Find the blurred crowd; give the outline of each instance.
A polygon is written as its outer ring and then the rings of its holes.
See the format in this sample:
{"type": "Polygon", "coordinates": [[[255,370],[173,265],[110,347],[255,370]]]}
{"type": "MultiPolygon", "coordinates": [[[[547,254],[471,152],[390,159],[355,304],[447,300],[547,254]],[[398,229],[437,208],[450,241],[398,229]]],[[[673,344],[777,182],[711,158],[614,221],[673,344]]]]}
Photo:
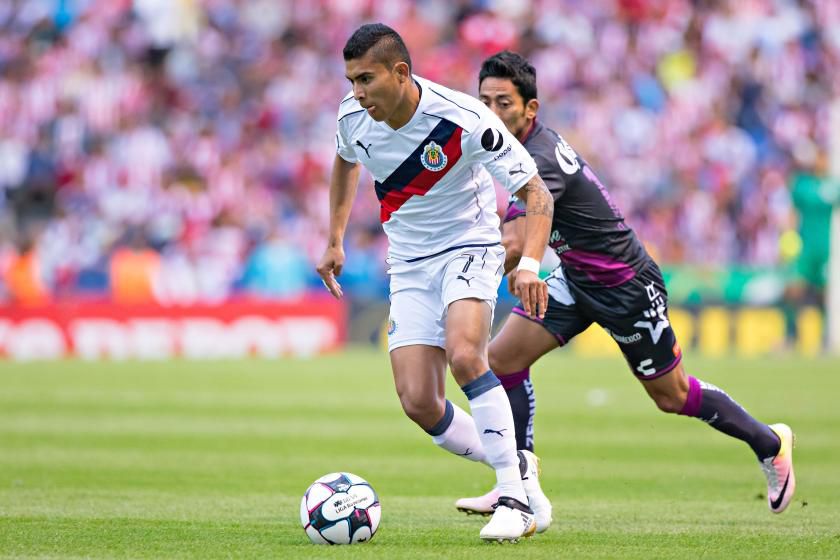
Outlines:
{"type": "MultiPolygon", "coordinates": [[[[502,48],[527,54],[537,68],[542,121],[561,132],[597,171],[652,254],[662,262],[712,265],[783,266],[797,255],[801,225],[791,186],[803,176],[823,180],[829,139],[829,108],[840,87],[840,3],[835,0],[385,0],[4,0],[0,10],[0,300],[39,304],[70,295],[108,295],[121,302],[217,302],[238,293],[288,298],[319,285],[313,269],[324,248],[328,221],[328,190],[338,103],[348,90],[341,50],[352,31],[363,22],[383,21],[401,33],[409,46],[417,74],[475,95],[480,61],[502,48]]],[[[363,298],[387,295],[383,237],[371,178],[364,173],[346,241],[347,262],[342,279],[344,290],[363,298]]]]}

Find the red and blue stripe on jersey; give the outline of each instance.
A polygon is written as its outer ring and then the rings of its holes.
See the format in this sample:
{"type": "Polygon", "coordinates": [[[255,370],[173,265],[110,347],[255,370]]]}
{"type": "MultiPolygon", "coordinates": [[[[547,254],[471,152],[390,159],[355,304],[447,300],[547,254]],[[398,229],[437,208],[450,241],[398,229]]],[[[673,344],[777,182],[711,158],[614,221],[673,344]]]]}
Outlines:
{"type": "Polygon", "coordinates": [[[461,142],[462,128],[448,120],[442,119],[429,134],[405,160],[382,182],[376,181],[375,186],[377,197],[380,202],[380,219],[383,224],[391,218],[392,213],[396,211],[414,195],[423,196],[454,167],[462,155],[461,142]],[[425,147],[433,141],[442,148],[447,157],[447,166],[438,172],[427,170],[420,161],[425,147]]]}

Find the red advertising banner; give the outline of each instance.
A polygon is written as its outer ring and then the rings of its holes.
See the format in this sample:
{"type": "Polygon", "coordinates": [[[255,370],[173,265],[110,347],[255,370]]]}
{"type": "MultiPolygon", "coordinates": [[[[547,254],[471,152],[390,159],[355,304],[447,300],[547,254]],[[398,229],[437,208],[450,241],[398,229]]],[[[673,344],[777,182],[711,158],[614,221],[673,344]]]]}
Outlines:
{"type": "Polygon", "coordinates": [[[215,305],[163,306],[157,305],[119,306],[111,303],[74,301],[39,307],[0,307],[0,358],[19,360],[54,359],[73,356],[85,359],[165,359],[176,357],[195,359],[222,359],[255,356],[271,358],[283,356],[307,356],[341,348],[346,340],[346,311],[344,303],[329,296],[314,296],[292,301],[237,300],[215,305]]]}

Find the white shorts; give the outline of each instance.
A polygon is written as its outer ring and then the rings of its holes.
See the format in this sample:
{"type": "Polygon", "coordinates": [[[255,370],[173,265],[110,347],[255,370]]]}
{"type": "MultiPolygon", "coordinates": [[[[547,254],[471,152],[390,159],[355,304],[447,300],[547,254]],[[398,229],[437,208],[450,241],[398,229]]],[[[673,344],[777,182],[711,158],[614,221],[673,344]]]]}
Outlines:
{"type": "Polygon", "coordinates": [[[495,307],[498,290],[503,275],[505,250],[500,244],[488,247],[471,247],[458,249],[412,263],[390,259],[390,314],[388,326],[388,352],[400,347],[417,344],[445,347],[445,323],[448,306],[453,302],[462,299],[473,298],[486,301],[492,312],[495,307]]]}

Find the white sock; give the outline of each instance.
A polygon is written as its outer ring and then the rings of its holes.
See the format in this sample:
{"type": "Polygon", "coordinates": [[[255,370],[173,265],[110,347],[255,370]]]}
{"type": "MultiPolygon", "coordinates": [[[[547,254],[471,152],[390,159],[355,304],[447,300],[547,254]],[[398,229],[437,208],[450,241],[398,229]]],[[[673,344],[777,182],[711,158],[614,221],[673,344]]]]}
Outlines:
{"type": "Polygon", "coordinates": [[[449,452],[472,461],[481,462],[491,466],[486,460],[486,456],[472,417],[459,407],[452,404],[453,415],[451,422],[442,434],[431,437],[434,443],[449,452]]]}
{"type": "MultiPolygon", "coordinates": [[[[495,469],[497,478],[497,487],[501,495],[511,497],[523,503],[528,503],[521,479],[517,451],[513,418],[508,398],[502,386],[498,384],[489,389],[485,389],[477,395],[473,394],[469,401],[474,422],[488,463],[495,469]]],[[[470,398],[470,394],[465,385],[465,392],[470,398]]],[[[495,378],[492,372],[488,372],[491,377],[495,378]]]]}

